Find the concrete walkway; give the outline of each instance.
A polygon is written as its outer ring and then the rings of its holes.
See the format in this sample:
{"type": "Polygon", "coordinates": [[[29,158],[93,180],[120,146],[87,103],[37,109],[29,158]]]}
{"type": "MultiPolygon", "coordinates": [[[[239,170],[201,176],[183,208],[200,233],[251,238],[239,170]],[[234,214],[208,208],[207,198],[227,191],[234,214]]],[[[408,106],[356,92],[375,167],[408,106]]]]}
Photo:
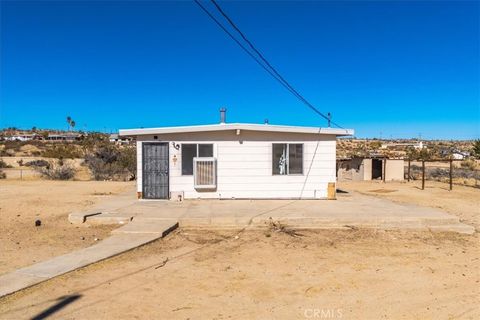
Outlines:
{"type": "Polygon", "coordinates": [[[55,277],[114,256],[164,237],[167,233],[178,226],[177,221],[167,220],[164,219],[152,221],[147,225],[137,222],[133,222],[121,228],[117,229],[113,235],[95,245],[47,260],[6,274],[0,277],[0,297],[7,295],[34,285],[55,277]]]}

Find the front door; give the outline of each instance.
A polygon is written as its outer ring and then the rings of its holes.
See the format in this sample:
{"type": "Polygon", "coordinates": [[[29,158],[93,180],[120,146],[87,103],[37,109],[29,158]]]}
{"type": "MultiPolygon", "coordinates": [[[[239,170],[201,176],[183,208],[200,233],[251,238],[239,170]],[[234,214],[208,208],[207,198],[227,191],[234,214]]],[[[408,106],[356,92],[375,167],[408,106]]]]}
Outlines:
{"type": "Polygon", "coordinates": [[[143,165],[142,163],[143,198],[148,199],[169,199],[169,166],[168,143],[143,143],[142,157],[143,165]]]}

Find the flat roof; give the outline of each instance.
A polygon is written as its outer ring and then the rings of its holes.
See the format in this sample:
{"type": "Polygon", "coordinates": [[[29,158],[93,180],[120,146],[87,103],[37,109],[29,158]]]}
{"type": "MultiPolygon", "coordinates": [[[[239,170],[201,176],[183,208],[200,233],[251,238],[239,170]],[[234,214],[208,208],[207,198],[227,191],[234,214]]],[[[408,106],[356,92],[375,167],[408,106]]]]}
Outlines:
{"type": "Polygon", "coordinates": [[[123,129],[119,130],[119,136],[134,136],[158,134],[185,133],[198,132],[226,131],[227,130],[246,130],[253,131],[276,132],[296,133],[313,134],[321,134],[341,136],[349,136],[355,134],[353,129],[328,128],[312,127],[263,124],[231,123],[227,123],[223,124],[202,125],[188,126],[182,126],[166,127],[152,128],[130,129],[123,129]]]}

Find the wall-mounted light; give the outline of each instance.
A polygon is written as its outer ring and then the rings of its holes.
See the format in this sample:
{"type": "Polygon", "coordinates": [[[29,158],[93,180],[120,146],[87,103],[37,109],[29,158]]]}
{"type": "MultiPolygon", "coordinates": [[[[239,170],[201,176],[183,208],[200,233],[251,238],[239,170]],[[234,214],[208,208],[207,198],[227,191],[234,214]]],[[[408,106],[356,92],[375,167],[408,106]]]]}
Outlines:
{"type": "Polygon", "coordinates": [[[175,142],[172,142],[172,145],[175,150],[179,150],[180,148],[180,144],[176,144],[175,142]]]}
{"type": "Polygon", "coordinates": [[[177,158],[175,154],[172,159],[173,164],[175,167],[177,160],[177,158]]]}

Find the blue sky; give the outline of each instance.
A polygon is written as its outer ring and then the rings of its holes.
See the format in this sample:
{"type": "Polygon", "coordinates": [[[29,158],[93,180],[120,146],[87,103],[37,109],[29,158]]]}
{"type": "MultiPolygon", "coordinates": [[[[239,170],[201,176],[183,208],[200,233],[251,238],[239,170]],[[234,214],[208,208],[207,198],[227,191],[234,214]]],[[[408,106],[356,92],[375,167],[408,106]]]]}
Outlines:
{"type": "MultiPolygon", "coordinates": [[[[217,123],[219,107],[227,106],[227,121],[261,123],[267,117],[271,124],[326,126],[325,121],[306,107],[276,82],[249,57],[192,2],[137,1],[133,2],[67,1],[55,2],[1,1],[1,41],[0,126],[66,128],[65,117],[69,115],[76,121],[78,129],[109,131],[125,128],[217,123]]],[[[220,2],[223,8],[273,65],[310,101],[323,112],[331,112],[335,121],[345,127],[354,128],[358,137],[410,137],[459,139],[478,138],[480,134],[479,1],[416,1],[256,2],[220,2]]],[[[205,3],[213,12],[213,5],[205,3]]]]}

